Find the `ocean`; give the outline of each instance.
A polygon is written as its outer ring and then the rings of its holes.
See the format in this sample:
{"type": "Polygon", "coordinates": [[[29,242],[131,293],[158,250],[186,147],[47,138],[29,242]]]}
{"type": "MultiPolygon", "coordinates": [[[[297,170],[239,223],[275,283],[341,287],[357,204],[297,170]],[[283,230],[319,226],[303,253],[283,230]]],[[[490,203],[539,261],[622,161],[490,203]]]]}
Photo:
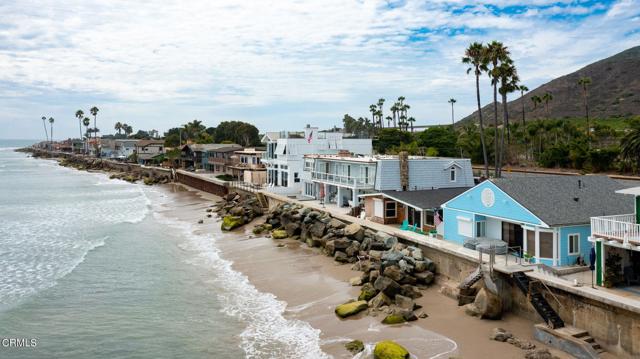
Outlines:
{"type": "Polygon", "coordinates": [[[320,333],[305,322],[283,317],[286,304],[270,294],[260,292],[221,255],[215,243],[228,235],[219,232],[197,233],[195,221],[183,221],[175,214],[191,205],[178,201],[179,195],[167,189],[111,180],[104,174],[83,172],[59,166],[54,161],[30,158],[27,154],[14,152],[13,148],[36,142],[0,140],[0,358],[326,358],[320,348],[320,333]],[[5,339],[17,339],[12,346],[5,339]]]}

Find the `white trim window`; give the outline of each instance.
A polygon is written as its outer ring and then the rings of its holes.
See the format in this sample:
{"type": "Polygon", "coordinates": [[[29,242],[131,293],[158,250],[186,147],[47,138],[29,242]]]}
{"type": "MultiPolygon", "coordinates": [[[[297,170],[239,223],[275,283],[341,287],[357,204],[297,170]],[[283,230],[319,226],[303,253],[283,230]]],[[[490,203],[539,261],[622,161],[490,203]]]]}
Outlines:
{"type": "Polygon", "coordinates": [[[568,234],[568,254],[571,255],[576,255],[580,253],[580,234],[578,233],[568,234]]]}

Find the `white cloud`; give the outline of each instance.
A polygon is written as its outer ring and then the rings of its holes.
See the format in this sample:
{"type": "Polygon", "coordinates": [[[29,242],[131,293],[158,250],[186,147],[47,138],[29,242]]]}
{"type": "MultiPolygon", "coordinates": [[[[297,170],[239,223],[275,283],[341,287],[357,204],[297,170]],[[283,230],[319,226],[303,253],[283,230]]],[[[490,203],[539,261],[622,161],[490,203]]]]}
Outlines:
{"type": "Polygon", "coordinates": [[[495,12],[487,6],[525,5],[533,3],[512,1],[405,1],[390,7],[387,1],[219,1],[53,1],[32,0],[0,4],[0,68],[0,85],[0,94],[10,96],[13,101],[33,104],[38,114],[48,109],[73,113],[77,107],[88,107],[85,102],[103,104],[105,122],[109,117],[124,116],[129,108],[141,126],[166,128],[196,116],[254,120],[265,129],[283,128],[289,124],[280,114],[337,123],[345,112],[360,108],[364,116],[369,103],[381,96],[391,98],[403,94],[413,105],[412,110],[419,122],[448,122],[448,98],[457,97],[460,108],[473,108],[473,83],[459,62],[465,46],[471,41],[500,39],[511,48],[524,80],[534,85],[576,69],[587,62],[612,54],[638,42],[638,34],[626,38],[622,35],[634,29],[632,18],[638,16],[638,1],[621,1],[612,5],[605,15],[592,15],[584,22],[563,22],[548,18],[550,14],[590,15],[597,7],[565,2],[538,0],[524,13],[495,12]],[[74,103],[50,105],[49,97],[56,93],[70,94],[74,103]],[[167,113],[182,115],[181,119],[165,118],[167,113]],[[327,118],[327,113],[335,113],[339,117],[327,118]],[[288,108],[297,103],[297,113],[288,108]],[[159,103],[164,111],[156,112],[159,103]]]}

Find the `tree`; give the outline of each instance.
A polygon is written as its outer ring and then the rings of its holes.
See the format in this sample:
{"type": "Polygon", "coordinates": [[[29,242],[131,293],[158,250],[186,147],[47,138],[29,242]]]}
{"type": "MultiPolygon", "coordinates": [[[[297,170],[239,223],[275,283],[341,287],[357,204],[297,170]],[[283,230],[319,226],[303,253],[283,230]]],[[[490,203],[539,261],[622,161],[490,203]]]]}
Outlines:
{"type": "Polygon", "coordinates": [[[420,147],[437,149],[438,156],[453,157],[459,155],[457,148],[457,134],[452,131],[448,128],[443,126],[432,126],[416,135],[420,147]]]}
{"type": "Polygon", "coordinates": [[[388,123],[388,127],[391,127],[391,123],[393,119],[391,116],[387,116],[386,119],[388,123]]]}
{"type": "Polygon", "coordinates": [[[455,130],[454,110],[454,105],[457,101],[456,99],[452,98],[450,98],[447,102],[451,104],[451,112],[452,126],[452,130],[455,130]]]}
{"type": "Polygon", "coordinates": [[[492,41],[485,49],[485,55],[488,61],[492,66],[488,74],[490,78],[493,89],[494,124],[496,135],[494,142],[494,153],[496,154],[494,160],[494,173],[497,178],[500,174],[499,153],[500,153],[498,137],[498,106],[497,102],[498,86],[500,75],[498,67],[499,62],[503,62],[509,60],[509,52],[505,46],[500,42],[496,41],[492,41]]]}
{"type": "Polygon", "coordinates": [[[411,133],[402,131],[402,130],[395,128],[386,128],[381,130],[380,130],[377,137],[374,141],[373,145],[376,152],[384,154],[386,153],[393,147],[399,146],[404,143],[405,144],[411,143],[413,141],[413,137],[411,133]]]}
{"type": "Polygon", "coordinates": [[[85,155],[88,151],[88,139],[90,136],[89,127],[90,123],[90,119],[88,117],[84,117],[82,120],[82,122],[85,127],[85,155]]]}
{"type": "Polygon", "coordinates": [[[503,116],[503,130],[501,131],[500,146],[500,151],[498,154],[498,176],[501,176],[502,164],[507,150],[504,145],[505,131],[507,134],[507,144],[510,144],[510,131],[507,101],[507,95],[512,92],[516,91],[518,87],[517,83],[519,80],[516,69],[510,58],[504,58],[499,66],[496,70],[500,81],[500,85],[499,92],[502,98],[503,116]]]}
{"type": "Polygon", "coordinates": [[[49,138],[46,126],[46,122],[47,118],[44,116],[41,117],[41,118],[43,122],[43,125],[45,133],[45,137],[47,142],[49,141],[49,138]]]}
{"type": "Polygon", "coordinates": [[[124,130],[125,134],[127,137],[131,135],[133,132],[133,130],[132,126],[129,125],[125,123],[126,124],[122,124],[122,129],[124,130]]]}
{"type": "Polygon", "coordinates": [[[621,141],[621,154],[623,159],[628,161],[635,165],[635,173],[640,169],[640,125],[636,125],[633,129],[624,136],[621,141]]]}
{"type": "Polygon", "coordinates": [[[123,129],[123,124],[120,122],[116,122],[114,126],[114,129],[119,133],[117,134],[121,134],[121,132],[123,129]]]}
{"type": "Polygon", "coordinates": [[[384,98],[380,98],[377,103],[378,107],[378,115],[381,125],[381,127],[385,127],[383,125],[383,105],[385,101],[385,99],[384,98]]]}
{"type": "Polygon", "coordinates": [[[546,92],[542,97],[541,99],[545,104],[545,109],[547,117],[548,118],[550,118],[549,103],[552,99],[553,101],[553,96],[550,92],[546,92]]]}
{"type": "Polygon", "coordinates": [[[369,108],[370,113],[371,111],[373,121],[376,126],[381,126],[376,119],[377,115],[377,107],[375,104],[371,104],[369,108]]]}
{"type": "Polygon", "coordinates": [[[482,43],[474,42],[465,50],[465,55],[462,59],[462,63],[472,65],[466,70],[468,75],[472,70],[476,79],[476,92],[478,112],[479,119],[480,135],[484,164],[485,177],[489,176],[487,151],[485,141],[483,118],[481,108],[479,77],[485,71],[487,71],[487,59],[485,55],[485,51],[482,43]]]}
{"type": "Polygon", "coordinates": [[[590,133],[591,131],[589,118],[588,95],[588,87],[592,81],[590,77],[581,77],[578,81],[578,85],[580,85],[582,89],[583,98],[584,102],[585,112],[587,127],[586,131],[588,143],[590,147],[591,142],[590,137],[591,139],[590,133]]]}
{"type": "Polygon", "coordinates": [[[54,121],[55,121],[53,117],[50,117],[48,120],[48,121],[50,124],[50,150],[53,150],[53,127],[54,121]]]}
{"type": "Polygon", "coordinates": [[[518,85],[518,91],[519,89],[521,94],[522,112],[522,125],[526,127],[525,108],[524,93],[529,91],[529,89],[527,86],[520,84],[522,85],[518,85]]]}
{"type": "Polygon", "coordinates": [[[229,141],[232,143],[236,143],[245,146],[255,146],[260,144],[259,130],[251,124],[239,121],[223,121],[216,127],[213,139],[216,143],[220,143],[224,141],[229,141]]]}
{"type": "Polygon", "coordinates": [[[397,127],[397,118],[399,107],[398,103],[397,102],[392,105],[390,109],[392,111],[393,121],[393,126],[394,128],[397,127]]]}
{"type": "Polygon", "coordinates": [[[531,100],[533,104],[534,108],[534,113],[538,105],[542,103],[542,98],[539,96],[537,95],[535,95],[531,97],[531,100]]]}
{"type": "Polygon", "coordinates": [[[414,117],[409,117],[407,120],[410,125],[411,131],[413,134],[414,130],[414,122],[416,121],[414,117]]]}
{"type": "MultiPolygon", "coordinates": [[[[97,127],[97,115],[99,111],[99,109],[95,106],[94,106],[90,109],[90,113],[94,116],[94,138],[98,139],[97,138],[97,132],[99,132],[99,131],[97,127]]],[[[96,141],[96,145],[97,147],[97,143],[96,141]]]]}
{"type": "Polygon", "coordinates": [[[79,131],[80,137],[78,138],[82,139],[82,120],[84,116],[84,112],[80,109],[76,111],[75,116],[78,119],[79,123],[79,131]]]}

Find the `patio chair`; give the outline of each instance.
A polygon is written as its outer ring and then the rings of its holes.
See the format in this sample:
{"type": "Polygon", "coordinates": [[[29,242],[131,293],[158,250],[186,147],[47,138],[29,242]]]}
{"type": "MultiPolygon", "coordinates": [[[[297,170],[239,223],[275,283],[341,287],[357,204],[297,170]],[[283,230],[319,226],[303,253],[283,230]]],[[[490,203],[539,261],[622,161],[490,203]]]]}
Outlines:
{"type": "Polygon", "coordinates": [[[409,229],[408,220],[404,220],[402,223],[401,228],[403,230],[407,230],[409,229]]]}
{"type": "Polygon", "coordinates": [[[416,232],[417,230],[417,224],[415,224],[411,227],[411,231],[416,232]]]}

